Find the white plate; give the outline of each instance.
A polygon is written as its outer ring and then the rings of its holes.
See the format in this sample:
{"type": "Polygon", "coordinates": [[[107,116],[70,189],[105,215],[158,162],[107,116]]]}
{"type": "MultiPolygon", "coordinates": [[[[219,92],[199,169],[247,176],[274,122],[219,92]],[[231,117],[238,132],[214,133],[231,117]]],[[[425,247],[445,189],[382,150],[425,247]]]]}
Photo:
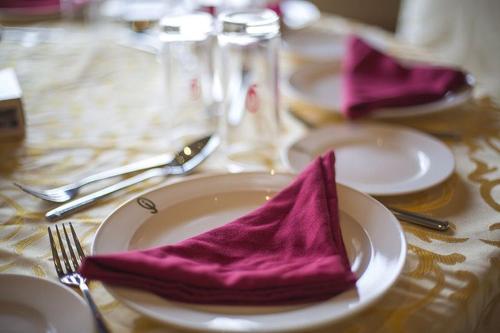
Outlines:
{"type": "MultiPolygon", "coordinates": [[[[148,293],[130,289],[105,286],[115,297],[136,311],[172,325],[190,329],[217,332],[272,332],[304,329],[339,320],[355,313],[371,304],[385,293],[399,275],[405,260],[406,246],[404,235],[398,222],[388,210],[373,198],[344,186],[338,185],[341,225],[346,248],[353,270],[359,278],[355,288],[345,292],[327,301],[295,306],[264,306],[260,307],[199,305],[170,301],[148,293]]],[[[197,177],[156,189],[126,203],[110,215],[99,228],[93,244],[93,254],[99,254],[146,248],[175,243],[222,225],[252,210],[265,202],[268,198],[291,182],[294,176],[288,174],[242,173],[197,177]],[[158,211],[155,215],[149,211],[153,206],[158,211]]]]}
{"type": "Polygon", "coordinates": [[[291,31],[283,36],[283,52],[296,56],[302,60],[326,63],[340,63],[345,51],[344,36],[330,32],[322,31],[313,28],[291,31]]]}
{"type": "MultiPolygon", "coordinates": [[[[314,64],[301,67],[294,71],[285,79],[284,85],[284,92],[288,97],[311,104],[311,105],[331,112],[340,113],[341,97],[341,78],[338,66],[329,66],[318,64],[314,64]]],[[[440,100],[433,102],[414,106],[386,108],[377,110],[369,115],[373,118],[393,118],[417,116],[433,113],[459,106],[469,100],[472,96],[474,80],[471,75],[467,75],[467,79],[468,85],[463,89],[456,92],[449,92],[440,100]]]]}
{"type": "Polygon", "coordinates": [[[289,147],[286,152],[286,162],[294,171],[300,171],[317,156],[331,149],[335,150],[336,158],[337,181],[369,194],[376,195],[389,195],[406,194],[423,190],[438,184],[448,178],[454,170],[454,157],[449,148],[441,142],[426,134],[409,128],[391,125],[376,124],[365,122],[355,122],[328,126],[310,132],[289,147]]]}
{"type": "Polygon", "coordinates": [[[0,274],[0,331],[13,333],[17,332],[22,333],[29,332],[33,333],[40,332],[46,333],[59,332],[94,332],[94,326],[90,311],[83,299],[74,291],[57,283],[47,280],[24,275],[0,274]]]}

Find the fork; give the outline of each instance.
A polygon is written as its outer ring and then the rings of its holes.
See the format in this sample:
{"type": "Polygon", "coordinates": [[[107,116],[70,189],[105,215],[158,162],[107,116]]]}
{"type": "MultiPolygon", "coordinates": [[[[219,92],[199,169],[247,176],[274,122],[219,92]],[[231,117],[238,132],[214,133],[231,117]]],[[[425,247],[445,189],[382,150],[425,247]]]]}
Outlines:
{"type": "Polygon", "coordinates": [[[62,223],[62,227],[69,253],[69,257],[68,257],[61,234],[57,225],[55,226],[57,237],[65,268],[65,270],[63,269],[54,238],[50,227],[47,227],[54,264],[59,280],[64,284],[71,287],[79,287],[92,312],[99,333],[109,333],[110,331],[107,327],[101,314],[92,298],[86,283],[86,279],[77,272],[80,263],[85,257],[84,253],[72,224],[70,221],[69,226],[72,235],[74,246],[76,249],[76,255],[67,232],[66,224],[62,223]]]}
{"type": "Polygon", "coordinates": [[[162,154],[157,156],[133,163],[97,173],[83,178],[72,183],[58,187],[43,190],[24,185],[18,183],[14,183],[18,188],[27,193],[46,201],[60,203],[68,201],[74,198],[78,193],[81,187],[99,181],[118,176],[125,175],[130,173],[148,169],[165,165],[171,160],[172,156],[169,154],[162,154]]]}

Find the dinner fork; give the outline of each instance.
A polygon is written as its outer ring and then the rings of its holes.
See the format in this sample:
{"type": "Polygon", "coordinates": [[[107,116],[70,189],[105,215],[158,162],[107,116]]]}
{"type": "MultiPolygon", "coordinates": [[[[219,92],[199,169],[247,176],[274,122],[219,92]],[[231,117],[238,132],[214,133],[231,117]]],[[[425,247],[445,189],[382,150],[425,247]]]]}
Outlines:
{"type": "Polygon", "coordinates": [[[79,192],[80,188],[91,183],[106,179],[152,168],[162,166],[170,162],[172,158],[172,154],[163,154],[147,159],[94,174],[81,179],[67,185],[45,190],[37,189],[17,183],[13,183],[18,187],[25,192],[41,199],[52,202],[61,203],[73,199],[79,192]]]}
{"type": "Polygon", "coordinates": [[[109,333],[110,331],[107,327],[100,312],[92,298],[86,283],[86,279],[77,272],[79,264],[85,257],[83,250],[71,222],[70,221],[69,226],[72,235],[74,246],[72,244],[68,235],[66,224],[62,224],[62,228],[69,253],[69,257],[66,251],[64,243],[59,229],[57,225],[55,227],[60,250],[64,264],[65,270],[63,269],[54,238],[50,227],[47,227],[54,264],[59,280],[64,284],[71,287],[79,287],[93,314],[96,326],[99,333],[109,333]],[[76,249],[76,254],[74,249],[76,249]]]}

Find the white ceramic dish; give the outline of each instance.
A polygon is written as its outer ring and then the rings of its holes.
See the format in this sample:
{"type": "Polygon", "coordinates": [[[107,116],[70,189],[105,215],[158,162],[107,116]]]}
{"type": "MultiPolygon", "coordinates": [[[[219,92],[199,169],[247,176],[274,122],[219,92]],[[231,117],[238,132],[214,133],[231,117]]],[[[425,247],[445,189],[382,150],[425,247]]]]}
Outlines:
{"type": "Polygon", "coordinates": [[[24,275],[0,274],[0,331],[14,333],[38,332],[42,333],[63,332],[74,333],[87,332],[94,332],[94,323],[89,308],[80,296],[72,290],[57,283],[47,280],[24,275]]]}
{"type": "Polygon", "coordinates": [[[286,163],[294,170],[298,172],[317,156],[331,149],[335,150],[336,158],[337,181],[369,194],[376,195],[391,195],[406,194],[423,190],[439,184],[451,175],[455,166],[453,154],[445,144],[424,133],[405,127],[364,122],[356,122],[328,126],[310,132],[290,146],[286,151],[285,155],[286,163]]]}
{"type": "MultiPolygon", "coordinates": [[[[369,306],[385,293],[398,277],[404,263],[406,252],[405,238],[399,223],[387,209],[373,198],[345,186],[338,185],[341,225],[348,254],[353,270],[359,278],[355,288],[345,292],[327,301],[296,306],[264,306],[260,307],[195,305],[171,301],[145,292],[129,289],[105,286],[116,298],[133,309],[143,314],[172,325],[195,330],[217,332],[273,332],[306,329],[345,318],[369,306]]],[[[93,254],[99,254],[145,248],[174,243],[222,225],[256,208],[289,183],[295,176],[287,174],[242,173],[196,177],[148,192],[126,203],[110,215],[99,228],[93,244],[93,254]]]]}
{"type": "MultiPolygon", "coordinates": [[[[341,97],[341,79],[338,66],[329,66],[322,64],[315,64],[301,67],[291,73],[283,82],[284,92],[289,98],[301,101],[330,112],[340,113],[341,97]]],[[[469,100],[472,96],[474,80],[469,74],[467,77],[468,86],[460,91],[447,93],[441,100],[433,102],[414,106],[402,107],[386,108],[375,111],[369,116],[373,118],[393,118],[417,116],[443,111],[461,105],[469,100]]]]}

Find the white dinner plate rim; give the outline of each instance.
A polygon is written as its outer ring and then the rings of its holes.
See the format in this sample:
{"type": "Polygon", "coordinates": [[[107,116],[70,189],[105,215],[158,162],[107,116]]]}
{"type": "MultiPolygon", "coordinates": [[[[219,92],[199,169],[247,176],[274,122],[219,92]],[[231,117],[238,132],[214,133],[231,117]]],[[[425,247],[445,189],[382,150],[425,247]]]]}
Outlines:
{"type": "MultiPolygon", "coordinates": [[[[280,329],[280,328],[261,330],[263,329],[255,330],[255,332],[291,332],[314,328],[323,326],[327,324],[344,320],[353,316],[372,305],[386,294],[389,289],[396,283],[400,276],[406,259],[407,249],[405,236],[402,228],[395,216],[384,206],[374,198],[362,192],[356,190],[344,184],[337,183],[339,186],[344,187],[348,191],[352,191],[362,196],[371,203],[385,210],[392,221],[392,226],[396,228],[400,243],[400,250],[397,265],[386,287],[378,292],[375,296],[364,300],[364,304],[358,305],[347,314],[339,318],[326,318],[313,323],[280,329]]],[[[177,179],[170,183],[157,186],[141,193],[125,202],[108,215],[101,224],[97,231],[91,247],[92,254],[96,254],[96,242],[101,231],[113,216],[122,209],[131,204],[142,196],[160,191],[173,185],[181,184],[185,182],[202,180],[206,178],[230,176],[252,176],[256,175],[269,176],[269,173],[261,172],[227,173],[214,172],[207,174],[189,176],[182,179],[177,179]]],[[[222,328],[210,328],[203,325],[198,325],[191,323],[187,325],[174,322],[149,314],[129,300],[122,299],[117,293],[120,288],[111,287],[103,283],[104,288],[113,296],[129,308],[133,310],[161,321],[173,327],[198,331],[217,332],[222,328]]],[[[288,176],[291,180],[296,174],[285,172],[275,174],[277,175],[288,176]]],[[[242,331],[227,329],[226,332],[240,332],[242,331]]]]}
{"type": "MultiPolygon", "coordinates": [[[[451,92],[446,96],[439,100],[433,102],[412,106],[388,108],[381,109],[366,115],[367,118],[376,119],[383,119],[404,118],[422,116],[442,112],[465,103],[473,97],[473,91],[476,80],[472,74],[468,73],[466,76],[468,88],[457,92],[451,92]]],[[[336,114],[342,115],[339,104],[335,106],[330,103],[324,103],[313,98],[293,84],[294,78],[325,70],[330,71],[332,75],[339,76],[340,72],[339,66],[333,63],[322,63],[320,64],[307,64],[297,68],[288,73],[282,80],[283,92],[290,99],[304,102],[322,110],[336,114]]]]}
{"type": "MultiPolygon", "coordinates": [[[[409,127],[400,125],[388,125],[372,121],[367,120],[354,123],[343,123],[333,124],[311,130],[304,135],[295,140],[286,146],[281,155],[281,159],[287,168],[296,172],[300,172],[299,168],[290,161],[290,153],[293,149],[293,147],[307,139],[335,129],[342,126],[365,126],[373,128],[389,129],[391,130],[412,133],[412,135],[417,135],[428,140],[441,149],[444,157],[449,161],[445,166],[446,170],[442,172],[441,177],[433,181],[429,181],[418,186],[401,190],[393,190],[390,186],[386,187],[382,191],[378,190],[377,191],[366,189],[362,189],[358,188],[357,190],[370,195],[382,196],[401,195],[410,194],[426,190],[442,183],[452,175],[455,170],[456,164],[452,151],[444,143],[425,133],[409,127]]],[[[346,185],[355,188],[353,185],[345,181],[340,181],[346,185]]]]}
{"type": "MultiPolygon", "coordinates": [[[[79,308],[74,311],[77,312],[82,316],[87,316],[86,327],[73,327],[73,331],[79,331],[83,329],[87,332],[94,332],[93,330],[94,326],[90,311],[87,305],[80,295],[75,291],[57,282],[44,278],[23,274],[8,273],[4,274],[0,274],[0,281],[5,280],[13,280],[17,283],[26,285],[29,284],[40,285],[40,288],[49,286],[62,292],[62,295],[66,295],[76,301],[79,308]],[[90,328],[90,331],[86,330],[90,328]]],[[[35,310],[39,310],[32,304],[22,300],[18,303],[21,305],[25,305],[35,310]]],[[[57,299],[51,299],[50,302],[57,302],[57,299]]],[[[4,300],[0,294],[0,301],[4,300]]],[[[72,325],[78,324],[77,322],[73,322],[72,325]]],[[[45,292],[48,289],[44,289],[45,292]]],[[[57,315],[61,315],[59,312],[57,315]]]]}

